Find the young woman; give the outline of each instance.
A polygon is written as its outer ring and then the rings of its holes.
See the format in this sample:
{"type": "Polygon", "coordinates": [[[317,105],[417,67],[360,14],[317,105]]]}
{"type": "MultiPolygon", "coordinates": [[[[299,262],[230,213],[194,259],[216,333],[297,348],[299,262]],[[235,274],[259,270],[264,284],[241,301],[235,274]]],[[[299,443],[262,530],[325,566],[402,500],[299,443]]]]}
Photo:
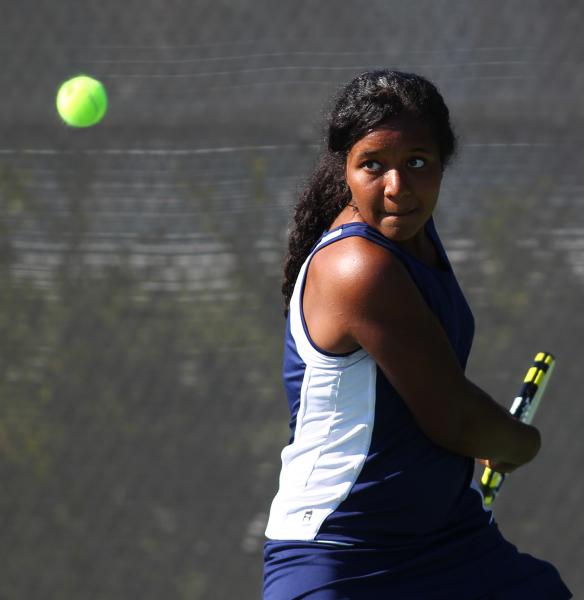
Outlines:
{"type": "Polygon", "coordinates": [[[283,451],[279,490],[272,503],[266,534],[264,577],[264,600],[316,599],[561,600],[572,596],[551,564],[521,553],[502,537],[472,478],[475,457],[499,471],[509,472],[530,461],[540,449],[540,435],[534,427],[520,423],[463,374],[473,338],[473,319],[431,219],[444,170],[456,147],[447,108],[437,89],[421,76],[393,71],[374,71],[357,76],[341,93],[329,121],[328,148],[296,208],[283,289],[287,311],[284,376],[291,417],[291,440],[283,451]]]}

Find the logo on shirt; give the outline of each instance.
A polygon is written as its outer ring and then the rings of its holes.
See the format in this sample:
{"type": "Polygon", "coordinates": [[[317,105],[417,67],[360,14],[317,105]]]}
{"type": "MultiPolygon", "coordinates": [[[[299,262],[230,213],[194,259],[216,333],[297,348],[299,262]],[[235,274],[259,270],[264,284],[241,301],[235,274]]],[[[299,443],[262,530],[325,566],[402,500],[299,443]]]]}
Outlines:
{"type": "Polygon", "coordinates": [[[302,522],[305,523],[309,523],[311,519],[313,514],[313,510],[306,510],[303,516],[302,522]]]}

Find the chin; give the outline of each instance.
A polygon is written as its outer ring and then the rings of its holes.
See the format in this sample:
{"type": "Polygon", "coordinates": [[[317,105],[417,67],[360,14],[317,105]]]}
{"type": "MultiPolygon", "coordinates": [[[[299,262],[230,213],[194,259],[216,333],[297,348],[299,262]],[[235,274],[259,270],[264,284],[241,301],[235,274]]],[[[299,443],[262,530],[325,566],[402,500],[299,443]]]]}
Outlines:
{"type": "Polygon", "coordinates": [[[378,229],[384,236],[393,241],[400,242],[404,242],[412,239],[416,237],[420,231],[421,227],[412,226],[411,224],[389,223],[384,223],[382,222],[378,228],[378,229]]]}

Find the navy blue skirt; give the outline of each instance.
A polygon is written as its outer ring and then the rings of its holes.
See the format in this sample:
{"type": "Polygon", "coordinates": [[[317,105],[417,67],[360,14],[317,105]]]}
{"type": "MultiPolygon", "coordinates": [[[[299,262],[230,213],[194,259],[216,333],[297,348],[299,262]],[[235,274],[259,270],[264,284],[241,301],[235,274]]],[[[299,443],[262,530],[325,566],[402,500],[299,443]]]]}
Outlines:
{"type": "Polygon", "coordinates": [[[397,555],[394,550],[362,546],[342,547],[311,542],[267,541],[264,550],[264,600],[366,600],[370,599],[429,600],[565,600],[573,597],[552,564],[520,552],[497,532],[488,548],[481,544],[470,543],[454,553],[438,551],[397,555]]]}

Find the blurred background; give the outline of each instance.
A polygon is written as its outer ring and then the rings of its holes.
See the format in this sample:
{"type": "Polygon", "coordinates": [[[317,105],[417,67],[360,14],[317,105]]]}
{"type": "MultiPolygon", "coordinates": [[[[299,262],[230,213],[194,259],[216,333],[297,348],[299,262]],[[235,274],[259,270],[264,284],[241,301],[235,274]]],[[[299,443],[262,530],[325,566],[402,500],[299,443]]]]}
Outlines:
{"type": "Polygon", "coordinates": [[[469,376],[508,406],[534,353],[542,349],[557,354],[558,368],[536,420],[545,441],[538,459],[510,477],[494,511],[503,533],[522,550],[554,562],[577,598],[584,594],[581,545],[584,538],[583,494],[584,412],[581,408],[584,268],[584,36],[584,4],[567,0],[370,0],[366,2],[302,1],[57,0],[45,3],[1,0],[0,207],[0,599],[4,600],[252,599],[260,597],[263,533],[279,470],[281,449],[288,441],[287,407],[280,380],[282,332],[281,271],[291,210],[318,157],[331,96],[358,72],[382,66],[422,73],[437,84],[450,107],[460,140],[459,155],[446,175],[435,220],[478,323],[469,376]],[[102,124],[85,130],[68,129],[57,116],[53,103],[60,82],[82,72],[105,82],[111,106],[102,124]]]}

